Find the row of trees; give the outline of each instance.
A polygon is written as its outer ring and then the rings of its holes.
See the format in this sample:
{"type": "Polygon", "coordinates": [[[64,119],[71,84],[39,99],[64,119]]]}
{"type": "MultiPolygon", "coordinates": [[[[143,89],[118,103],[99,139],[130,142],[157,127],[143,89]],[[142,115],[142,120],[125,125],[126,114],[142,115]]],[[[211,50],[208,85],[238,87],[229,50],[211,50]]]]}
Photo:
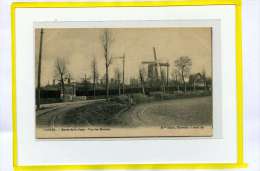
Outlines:
{"type": "MultiPolygon", "coordinates": [[[[169,86],[173,86],[184,89],[185,93],[187,90],[187,83],[189,86],[193,86],[193,90],[197,89],[195,84],[198,80],[204,82],[204,87],[206,87],[206,82],[207,78],[204,69],[202,72],[194,74],[190,74],[192,64],[191,60],[187,57],[181,57],[175,61],[174,69],[171,74],[170,80],[167,80],[166,71],[162,69],[160,79],[152,80],[148,77],[148,73],[146,67],[139,67],[139,73],[138,77],[133,77],[129,79],[129,83],[125,85],[128,88],[141,88],[141,92],[144,93],[146,88],[158,87],[162,87],[161,91],[165,92],[169,86]]],[[[91,68],[91,72],[88,78],[85,74],[85,78],[82,79],[82,83],[87,86],[86,88],[93,90],[93,95],[95,96],[96,89],[107,89],[106,81],[107,83],[106,74],[101,77],[98,71],[97,62],[96,58],[94,57],[91,62],[90,66],[91,68]]],[[[57,58],[55,65],[55,77],[58,81],[61,87],[61,93],[64,94],[64,82],[67,81],[68,83],[71,78],[66,66],[66,62],[61,58],[57,58]]],[[[119,96],[122,92],[124,83],[123,82],[123,74],[121,69],[115,67],[114,71],[113,76],[110,77],[108,81],[108,87],[114,89],[118,89],[119,96]]]]}
{"type": "MultiPolygon", "coordinates": [[[[203,82],[205,88],[206,86],[206,80],[207,82],[206,74],[204,70],[200,73],[190,74],[191,72],[192,62],[190,58],[185,56],[177,59],[174,63],[174,69],[171,74],[171,79],[167,81],[166,71],[161,69],[160,79],[155,80],[151,80],[148,75],[147,69],[143,66],[139,68],[139,73],[138,77],[134,77],[130,78],[129,82],[125,87],[132,88],[141,88],[142,93],[145,93],[146,88],[158,87],[162,87],[163,93],[169,86],[173,86],[178,87],[178,91],[182,87],[186,93],[187,89],[187,83],[189,86],[193,86],[193,90],[197,89],[195,84],[198,80],[203,82]]],[[[95,96],[96,89],[103,89],[108,87],[113,89],[118,89],[118,94],[120,95],[123,89],[125,83],[123,81],[123,73],[119,68],[115,68],[113,76],[107,80],[107,73],[105,73],[103,77],[100,78],[99,76],[96,57],[94,57],[91,62],[90,66],[91,72],[88,78],[84,78],[82,83],[89,86],[85,87],[93,90],[93,95],[95,96]]],[[[68,72],[65,61],[60,58],[57,58],[55,66],[56,79],[58,80],[61,86],[61,93],[64,94],[64,83],[66,79],[69,83],[70,78],[68,72]]]]}
{"type": "MultiPolygon", "coordinates": [[[[106,99],[110,98],[109,97],[109,86],[116,85],[109,82],[117,83],[118,93],[121,94],[121,89],[125,87],[124,78],[124,74],[118,67],[114,71],[114,79],[109,77],[109,69],[111,65],[113,57],[110,54],[111,45],[114,40],[110,32],[107,29],[103,31],[102,40],[103,54],[105,62],[105,75],[101,79],[101,85],[105,85],[106,93],[106,99]],[[123,84],[122,81],[122,76],[123,78],[123,84]]],[[[176,68],[172,71],[171,78],[175,83],[179,87],[184,87],[184,91],[187,92],[187,83],[190,82],[189,77],[191,73],[192,64],[192,60],[187,56],[182,56],[174,61],[174,68],[176,68]]],[[[130,85],[132,87],[131,82],[133,83],[135,79],[136,79],[135,84],[139,82],[141,88],[143,93],[145,93],[145,87],[150,86],[161,86],[163,91],[169,86],[168,84],[169,80],[166,76],[165,70],[161,70],[160,76],[161,75],[160,79],[153,81],[149,80],[148,75],[146,69],[143,65],[139,69],[139,78],[134,78],[131,78],[130,85]]],[[[61,85],[61,91],[64,95],[64,80],[69,78],[66,77],[67,70],[66,63],[63,58],[57,58],[55,66],[56,76],[61,85]]],[[[95,91],[99,80],[99,75],[97,67],[97,61],[94,56],[91,62],[91,74],[90,74],[94,95],[95,97],[95,91]]],[[[206,80],[205,72],[203,72],[202,75],[204,74],[204,79],[206,80]]],[[[123,71],[124,73],[124,68],[123,71]]]]}

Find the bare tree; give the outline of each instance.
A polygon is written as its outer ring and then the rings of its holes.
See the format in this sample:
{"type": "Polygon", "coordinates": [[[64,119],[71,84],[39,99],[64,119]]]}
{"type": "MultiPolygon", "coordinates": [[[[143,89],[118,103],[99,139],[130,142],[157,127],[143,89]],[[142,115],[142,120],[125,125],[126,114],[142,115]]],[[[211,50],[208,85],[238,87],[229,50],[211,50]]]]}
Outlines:
{"type": "Polygon", "coordinates": [[[109,67],[112,61],[112,59],[110,55],[110,51],[109,50],[111,46],[111,44],[113,41],[111,33],[108,29],[105,29],[102,37],[102,46],[104,50],[105,66],[105,75],[106,79],[105,77],[106,87],[106,98],[107,102],[109,98],[109,67]]]}
{"type": "Polygon", "coordinates": [[[129,85],[131,88],[135,88],[138,87],[139,83],[139,79],[134,77],[130,78],[129,82],[130,81],[129,85]]]}
{"type": "Polygon", "coordinates": [[[95,56],[92,60],[91,65],[93,84],[93,95],[95,99],[96,93],[96,83],[98,79],[99,76],[97,68],[97,62],[95,56]]]}
{"type": "Polygon", "coordinates": [[[192,64],[192,60],[187,56],[182,56],[180,57],[178,58],[180,59],[175,60],[175,65],[181,76],[182,83],[184,84],[184,92],[186,92],[186,83],[185,79],[189,77],[190,72],[192,64]]]}
{"type": "Polygon", "coordinates": [[[196,85],[197,81],[201,79],[202,77],[201,73],[197,73],[195,74],[191,74],[189,77],[189,82],[192,87],[193,87],[193,91],[196,91],[196,85]]]}
{"type": "Polygon", "coordinates": [[[201,73],[202,77],[204,86],[204,90],[208,89],[207,88],[207,83],[206,72],[204,68],[202,71],[202,75],[201,73]]]}
{"type": "Polygon", "coordinates": [[[179,91],[179,84],[180,74],[178,70],[176,69],[175,68],[172,72],[172,78],[177,86],[177,90],[179,91]]]}
{"type": "Polygon", "coordinates": [[[161,82],[161,88],[163,93],[165,93],[166,89],[167,81],[167,72],[166,74],[165,70],[161,69],[161,66],[160,68],[161,82]]]}
{"type": "Polygon", "coordinates": [[[121,75],[122,75],[119,68],[116,68],[114,72],[115,76],[115,81],[116,79],[118,90],[118,95],[121,95],[121,75]]]}
{"type": "Polygon", "coordinates": [[[66,77],[68,73],[67,67],[66,64],[67,66],[65,59],[63,58],[57,58],[55,62],[55,74],[58,79],[59,83],[60,81],[61,89],[61,95],[62,99],[64,98],[65,88],[65,84],[64,84],[66,77]]]}
{"type": "Polygon", "coordinates": [[[139,70],[139,76],[142,90],[142,93],[145,94],[145,82],[146,72],[144,68],[142,67],[140,67],[139,70]]]}

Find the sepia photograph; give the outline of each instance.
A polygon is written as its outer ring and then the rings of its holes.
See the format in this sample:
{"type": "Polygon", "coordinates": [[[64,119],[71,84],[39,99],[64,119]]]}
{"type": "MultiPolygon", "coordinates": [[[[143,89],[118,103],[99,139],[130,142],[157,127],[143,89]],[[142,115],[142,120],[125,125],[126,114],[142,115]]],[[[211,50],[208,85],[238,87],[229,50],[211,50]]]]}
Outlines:
{"type": "Polygon", "coordinates": [[[36,138],[42,139],[65,138],[135,138],[158,137],[213,137],[212,64],[212,27],[178,27],[114,28],[35,28],[35,108],[36,138]]]}

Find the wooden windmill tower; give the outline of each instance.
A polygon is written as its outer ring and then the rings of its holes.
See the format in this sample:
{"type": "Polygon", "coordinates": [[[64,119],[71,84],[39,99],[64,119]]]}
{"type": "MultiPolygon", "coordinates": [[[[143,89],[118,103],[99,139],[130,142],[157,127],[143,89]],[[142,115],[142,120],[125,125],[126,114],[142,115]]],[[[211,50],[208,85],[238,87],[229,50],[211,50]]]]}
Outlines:
{"type": "Polygon", "coordinates": [[[163,91],[165,91],[165,84],[162,77],[162,67],[166,67],[166,85],[168,88],[169,72],[169,62],[165,62],[158,60],[156,50],[154,46],[153,48],[154,60],[152,61],[142,61],[142,64],[147,64],[148,66],[148,77],[153,80],[161,80],[162,88],[163,86],[163,91]]]}

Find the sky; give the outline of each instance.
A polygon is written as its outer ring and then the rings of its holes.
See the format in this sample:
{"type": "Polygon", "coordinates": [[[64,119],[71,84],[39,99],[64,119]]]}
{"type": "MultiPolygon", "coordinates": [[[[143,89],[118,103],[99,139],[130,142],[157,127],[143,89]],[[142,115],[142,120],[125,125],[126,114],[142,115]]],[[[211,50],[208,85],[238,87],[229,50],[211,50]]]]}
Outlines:
{"type": "MultiPolygon", "coordinates": [[[[150,61],[154,60],[153,47],[155,47],[158,59],[162,61],[169,62],[170,66],[170,73],[175,69],[174,62],[177,59],[181,56],[189,56],[192,60],[192,66],[191,73],[206,71],[207,76],[211,76],[212,68],[211,28],[109,28],[113,40],[109,49],[109,56],[116,57],[121,57],[124,53],[126,58],[125,73],[126,84],[130,78],[138,77],[138,72],[142,61],[150,61]]],[[[102,45],[102,36],[105,29],[101,28],[45,28],[43,36],[42,57],[42,67],[41,84],[44,85],[51,83],[55,75],[55,62],[57,58],[62,58],[66,61],[66,65],[70,74],[74,80],[78,81],[82,80],[85,76],[91,77],[91,61],[96,58],[98,70],[100,77],[104,75],[105,71],[105,64],[104,51],[102,45]]],[[[40,29],[35,29],[35,51],[36,63],[35,67],[37,72],[38,61],[39,57],[40,29]]],[[[122,61],[115,58],[109,68],[110,77],[114,77],[114,73],[116,69],[122,70],[122,61]]]]}

